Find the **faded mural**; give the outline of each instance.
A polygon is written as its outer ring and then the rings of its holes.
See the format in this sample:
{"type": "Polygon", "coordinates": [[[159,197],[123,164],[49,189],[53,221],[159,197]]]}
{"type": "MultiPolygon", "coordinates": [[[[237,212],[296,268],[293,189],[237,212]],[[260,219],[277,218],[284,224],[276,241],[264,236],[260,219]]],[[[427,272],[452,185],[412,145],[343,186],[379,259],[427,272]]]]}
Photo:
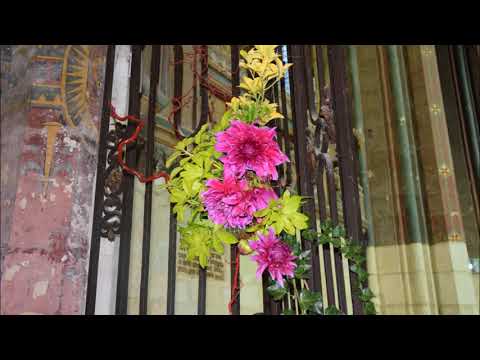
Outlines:
{"type": "Polygon", "coordinates": [[[93,210],[93,199],[105,64],[106,46],[60,45],[38,45],[34,46],[1,46],[2,75],[1,88],[1,200],[2,204],[1,227],[1,314],[78,314],[82,313],[87,276],[89,243],[93,210]]]}

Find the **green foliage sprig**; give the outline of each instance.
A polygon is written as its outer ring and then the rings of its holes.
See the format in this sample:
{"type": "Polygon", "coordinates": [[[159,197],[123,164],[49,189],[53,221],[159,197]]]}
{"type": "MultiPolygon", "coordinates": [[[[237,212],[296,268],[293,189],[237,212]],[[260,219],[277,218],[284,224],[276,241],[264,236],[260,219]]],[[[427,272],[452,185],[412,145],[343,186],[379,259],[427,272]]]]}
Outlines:
{"type": "MultiPolygon", "coordinates": [[[[295,277],[288,280],[289,287],[282,288],[273,282],[267,289],[268,293],[274,300],[279,301],[288,295],[298,308],[296,309],[287,309],[281,314],[288,315],[300,314],[313,315],[342,315],[342,312],[336,307],[331,305],[324,309],[321,293],[311,291],[308,286],[305,280],[309,278],[311,272],[310,257],[310,250],[306,251],[302,251],[296,236],[288,235],[283,235],[283,240],[292,247],[294,254],[298,257],[295,277]],[[305,286],[298,292],[297,285],[298,281],[305,286]]],[[[302,232],[302,238],[310,242],[312,246],[317,246],[327,244],[331,244],[341,252],[350,263],[350,270],[357,275],[357,288],[353,289],[353,293],[359,298],[362,303],[364,313],[367,315],[375,315],[376,311],[372,299],[374,296],[373,292],[367,287],[362,286],[368,279],[368,274],[364,269],[365,258],[361,247],[345,237],[345,228],[341,225],[334,225],[329,221],[322,223],[319,232],[309,229],[302,232]]]]}

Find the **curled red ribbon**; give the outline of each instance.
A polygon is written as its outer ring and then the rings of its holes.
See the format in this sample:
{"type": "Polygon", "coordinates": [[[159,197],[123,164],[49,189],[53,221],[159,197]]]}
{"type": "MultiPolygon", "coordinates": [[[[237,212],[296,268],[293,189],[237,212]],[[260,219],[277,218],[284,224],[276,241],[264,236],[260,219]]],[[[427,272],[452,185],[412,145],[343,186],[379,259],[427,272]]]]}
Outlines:
{"type": "Polygon", "coordinates": [[[144,121],[141,120],[131,115],[129,115],[122,117],[117,114],[112,104],[110,104],[111,110],[111,116],[118,121],[122,122],[127,120],[138,124],[134,132],[130,137],[123,140],[118,144],[117,151],[117,160],[120,166],[128,173],[137,177],[141,183],[146,183],[151,182],[156,179],[160,178],[164,178],[168,183],[169,179],[169,175],[162,171],[147,177],[136,170],[129,167],[123,160],[123,146],[131,143],[135,142],[140,132],[144,126],[144,121]]]}

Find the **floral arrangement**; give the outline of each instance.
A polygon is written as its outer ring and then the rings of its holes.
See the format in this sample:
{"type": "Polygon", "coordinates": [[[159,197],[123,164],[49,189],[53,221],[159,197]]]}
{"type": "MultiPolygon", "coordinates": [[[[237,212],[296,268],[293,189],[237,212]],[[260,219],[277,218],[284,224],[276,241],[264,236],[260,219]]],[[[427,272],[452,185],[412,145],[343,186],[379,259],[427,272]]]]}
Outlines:
{"type": "Polygon", "coordinates": [[[166,184],[179,225],[180,246],[187,250],[187,260],[198,259],[200,266],[206,267],[212,251],[222,254],[226,245],[236,244],[243,255],[253,254],[250,258],[258,264],[257,275],[259,279],[266,270],[271,277],[270,295],[276,300],[281,300],[288,292],[296,306],[295,310],[286,310],[285,313],[323,313],[320,294],[309,291],[306,281],[310,267],[309,251],[302,251],[297,240],[297,234],[307,228],[308,217],[300,212],[302,197],[291,193],[287,190],[278,197],[269,182],[279,179],[276,166],[290,161],[277,145],[275,128],[266,126],[271,120],[284,118],[277,110],[277,105],[266,99],[266,92],[281,79],[291,64],[284,64],[276,50],[277,45],[257,45],[247,52],[242,49],[240,65],[249,75],[243,77],[239,87],[245,90],[243,95],[232,98],[227,110],[220,121],[215,124],[204,124],[197,133],[180,141],[166,163],[167,168],[173,168],[170,174],[170,181],[166,184]],[[304,285],[301,292],[297,291],[296,282],[300,282],[304,285]],[[293,286],[293,295],[288,291],[293,286]]]}

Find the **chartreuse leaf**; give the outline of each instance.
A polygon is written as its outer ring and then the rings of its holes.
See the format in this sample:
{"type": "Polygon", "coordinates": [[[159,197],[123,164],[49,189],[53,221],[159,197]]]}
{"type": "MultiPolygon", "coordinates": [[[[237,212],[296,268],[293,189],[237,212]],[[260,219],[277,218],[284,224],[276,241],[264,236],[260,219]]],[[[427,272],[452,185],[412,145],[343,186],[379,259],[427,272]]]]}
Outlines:
{"type": "Polygon", "coordinates": [[[172,179],[176,177],[183,169],[182,167],[178,167],[174,168],[170,174],[170,179],[172,179]]]}
{"type": "Polygon", "coordinates": [[[176,144],[175,149],[181,151],[185,150],[185,148],[189,145],[193,143],[194,139],[192,138],[186,138],[181,141],[180,141],[176,144]]]}
{"type": "Polygon", "coordinates": [[[264,218],[263,224],[267,228],[272,226],[276,234],[279,234],[283,231],[290,235],[295,235],[297,230],[302,230],[308,228],[308,217],[305,215],[299,212],[299,210],[301,203],[301,197],[297,195],[291,196],[289,191],[287,189],[281,198],[275,201],[271,201],[268,208],[259,211],[254,214],[256,218],[264,218]]]}
{"type": "Polygon", "coordinates": [[[229,245],[237,243],[238,241],[237,237],[233,234],[225,230],[226,229],[219,229],[214,231],[214,237],[219,239],[222,243],[229,245]]]}
{"type": "Polygon", "coordinates": [[[165,165],[167,168],[171,168],[170,167],[175,160],[181,155],[181,152],[179,151],[174,151],[168,158],[165,163],[165,165]]]}
{"type": "Polygon", "coordinates": [[[207,260],[210,255],[210,249],[209,244],[211,236],[210,230],[206,227],[201,226],[194,224],[190,224],[183,228],[180,228],[181,238],[181,246],[187,249],[187,260],[191,261],[198,257],[200,265],[204,268],[207,266],[207,260]]]}

